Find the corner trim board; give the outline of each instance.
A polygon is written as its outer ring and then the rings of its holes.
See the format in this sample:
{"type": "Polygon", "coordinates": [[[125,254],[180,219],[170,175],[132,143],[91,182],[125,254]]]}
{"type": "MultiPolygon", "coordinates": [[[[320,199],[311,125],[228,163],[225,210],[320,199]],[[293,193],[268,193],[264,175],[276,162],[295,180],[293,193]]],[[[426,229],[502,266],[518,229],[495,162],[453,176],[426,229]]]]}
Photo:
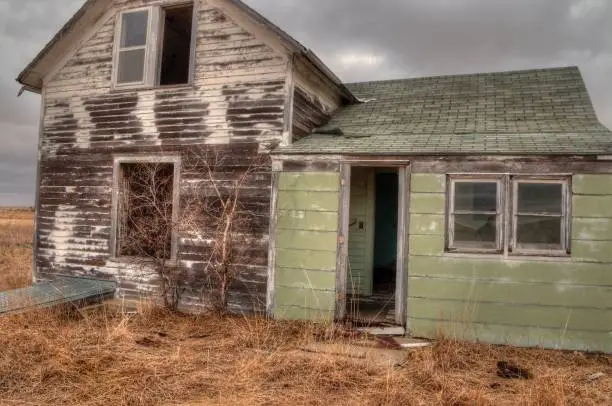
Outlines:
{"type": "Polygon", "coordinates": [[[340,175],[340,194],[339,198],[340,202],[338,217],[338,234],[336,268],[336,300],[335,319],[338,321],[343,321],[346,315],[347,297],[347,273],[348,243],[350,215],[350,194],[351,168],[350,164],[341,164],[340,175]]]}
{"type": "Polygon", "coordinates": [[[273,170],[272,175],[271,206],[269,230],[268,259],[268,273],[266,305],[267,314],[269,318],[274,318],[275,297],[275,277],[276,255],[276,237],[278,191],[280,176],[280,172],[273,170]]]}

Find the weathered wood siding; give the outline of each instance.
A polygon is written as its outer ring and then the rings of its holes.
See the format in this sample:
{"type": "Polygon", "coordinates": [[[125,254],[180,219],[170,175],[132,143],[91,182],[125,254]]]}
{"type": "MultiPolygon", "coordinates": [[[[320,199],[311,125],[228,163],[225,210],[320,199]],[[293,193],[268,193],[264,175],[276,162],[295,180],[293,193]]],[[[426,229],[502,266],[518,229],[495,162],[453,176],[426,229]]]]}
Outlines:
{"type": "MultiPolygon", "coordinates": [[[[124,264],[110,262],[110,253],[113,156],[117,154],[139,155],[180,154],[185,159],[180,182],[181,193],[188,191],[196,183],[202,181],[203,172],[187,164],[186,152],[216,148],[230,158],[225,167],[219,169],[231,177],[245,160],[281,142],[283,135],[287,80],[290,62],[286,54],[272,47],[250,28],[244,28],[244,18],[227,0],[197,0],[197,28],[195,78],[193,86],[127,91],[111,91],[111,81],[115,14],[110,10],[100,27],[44,86],[44,133],[41,144],[41,177],[38,220],[36,261],[40,275],[55,273],[77,276],[115,278],[120,282],[121,294],[135,296],[155,288],[155,279],[124,264]]],[[[264,308],[267,267],[268,219],[270,200],[270,174],[265,172],[254,180],[245,196],[264,220],[243,235],[239,259],[242,269],[230,305],[237,310],[260,310],[264,308]]],[[[181,240],[182,256],[194,280],[205,261],[206,247],[194,248],[188,237],[181,240]]],[[[181,3],[181,0],[115,0],[113,11],[153,4],[181,3]]],[[[196,291],[187,299],[196,305],[196,291]]]]}
{"type": "Polygon", "coordinates": [[[342,98],[339,91],[327,80],[322,78],[313,71],[311,67],[297,61],[294,65],[293,79],[294,83],[293,104],[292,127],[293,141],[297,141],[311,133],[313,129],[320,127],[328,122],[333,114],[342,104],[342,98]]]}
{"type": "Polygon", "coordinates": [[[274,308],[273,313],[276,318],[289,319],[333,320],[335,307],[336,291],[336,271],[340,178],[339,172],[281,172],[279,179],[277,211],[276,254],[274,308]]]}
{"type": "Polygon", "coordinates": [[[413,334],[420,336],[434,336],[441,331],[452,336],[495,343],[573,349],[612,351],[610,336],[612,331],[612,250],[612,175],[575,175],[573,179],[572,258],[534,258],[481,255],[454,255],[445,253],[445,222],[446,176],[442,174],[424,174],[414,173],[411,183],[410,226],[410,258],[408,268],[408,325],[413,334]]]}

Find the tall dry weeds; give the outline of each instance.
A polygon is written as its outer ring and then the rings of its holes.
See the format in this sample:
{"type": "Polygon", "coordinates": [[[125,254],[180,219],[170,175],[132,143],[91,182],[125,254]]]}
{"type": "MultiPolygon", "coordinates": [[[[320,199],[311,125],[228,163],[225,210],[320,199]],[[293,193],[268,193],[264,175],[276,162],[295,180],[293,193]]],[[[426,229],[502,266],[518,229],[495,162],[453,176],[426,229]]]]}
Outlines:
{"type": "Polygon", "coordinates": [[[14,289],[26,286],[31,283],[32,255],[33,215],[32,211],[22,210],[0,210],[0,290],[14,289]]]}

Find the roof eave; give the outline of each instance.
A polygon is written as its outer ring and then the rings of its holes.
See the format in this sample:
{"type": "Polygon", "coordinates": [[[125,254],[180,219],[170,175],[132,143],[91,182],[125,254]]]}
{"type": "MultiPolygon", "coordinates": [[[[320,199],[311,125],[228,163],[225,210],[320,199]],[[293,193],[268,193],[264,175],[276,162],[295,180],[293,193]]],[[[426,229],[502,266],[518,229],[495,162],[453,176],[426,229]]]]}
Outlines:
{"type": "MultiPolygon", "coordinates": [[[[242,10],[256,21],[268,27],[287,43],[294,52],[304,56],[308,60],[340,89],[344,97],[351,102],[357,102],[358,99],[344,84],[312,51],[305,47],[286,32],[268,19],[240,0],[230,0],[230,2],[242,10]]],[[[80,18],[92,7],[101,0],[87,0],[84,4],[46,45],[18,76],[16,80],[28,90],[35,89],[40,92],[42,88],[42,75],[36,73],[36,67],[50,52],[53,48],[73,27],[80,18]]]]}
{"type": "Polygon", "coordinates": [[[38,78],[38,80],[34,80],[36,66],[66,34],[73,26],[86,12],[95,3],[100,0],[87,0],[81,7],[52,38],[38,54],[34,58],[20,73],[16,79],[17,82],[24,86],[26,90],[31,91],[35,90],[39,93],[42,89],[42,78],[38,78]]]}
{"type": "Polygon", "coordinates": [[[336,74],[329,68],[325,64],[314,52],[304,46],[285,31],[258,12],[240,0],[229,0],[235,5],[261,24],[268,26],[271,30],[283,40],[288,43],[294,52],[306,58],[311,63],[336,85],[341,91],[344,97],[351,102],[358,102],[359,100],[348,88],[336,74]]]}

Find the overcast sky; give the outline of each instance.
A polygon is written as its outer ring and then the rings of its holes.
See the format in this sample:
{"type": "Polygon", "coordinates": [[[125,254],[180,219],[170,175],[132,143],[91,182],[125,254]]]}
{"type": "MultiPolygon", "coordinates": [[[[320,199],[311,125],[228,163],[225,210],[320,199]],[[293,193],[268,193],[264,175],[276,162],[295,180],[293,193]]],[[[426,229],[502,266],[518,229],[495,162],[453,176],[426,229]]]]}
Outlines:
{"type": "MultiPolygon", "coordinates": [[[[612,0],[301,0],[247,0],[249,4],[312,49],[345,81],[357,81],[435,75],[576,65],[581,68],[601,121],[612,129],[612,0]]],[[[35,165],[40,103],[39,96],[30,94],[16,98],[19,87],[13,79],[85,0],[0,0],[0,205],[32,205],[35,186],[35,165]]]]}

